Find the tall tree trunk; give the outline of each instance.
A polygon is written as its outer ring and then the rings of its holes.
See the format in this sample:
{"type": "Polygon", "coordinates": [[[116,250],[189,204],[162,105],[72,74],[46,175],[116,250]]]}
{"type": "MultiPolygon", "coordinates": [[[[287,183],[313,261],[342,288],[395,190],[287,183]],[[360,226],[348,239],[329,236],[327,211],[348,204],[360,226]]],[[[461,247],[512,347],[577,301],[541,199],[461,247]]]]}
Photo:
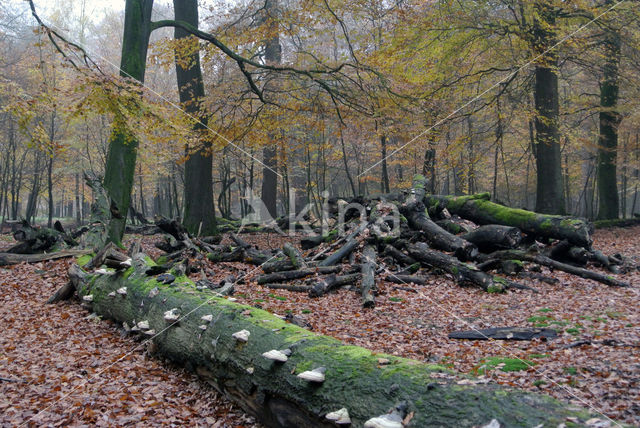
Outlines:
{"type": "Polygon", "coordinates": [[[558,79],[556,72],[558,64],[557,55],[553,49],[545,52],[556,44],[555,23],[555,11],[548,0],[536,0],[535,5],[535,14],[533,34],[534,40],[533,52],[535,56],[543,55],[538,61],[535,68],[535,86],[534,95],[536,114],[535,118],[536,140],[536,155],[537,177],[536,212],[554,214],[562,214],[565,210],[565,205],[562,178],[560,145],[558,124],[559,108],[558,79]]]}
{"type": "MultiPolygon", "coordinates": [[[[116,244],[121,245],[121,240],[124,233],[126,218],[128,212],[134,177],[138,143],[137,139],[128,129],[123,119],[116,117],[110,138],[105,170],[104,187],[111,201],[111,216],[109,227],[108,239],[116,244]]],[[[127,0],[125,7],[125,17],[120,70],[120,76],[134,79],[142,83],[145,75],[147,51],[150,33],[153,0],[127,0]]]]}
{"type": "MultiPolygon", "coordinates": [[[[176,73],[181,104],[185,111],[198,118],[200,122],[194,126],[195,131],[203,134],[199,146],[195,148],[186,147],[187,157],[184,169],[184,216],[183,223],[187,230],[193,234],[199,232],[204,235],[213,235],[217,234],[213,193],[211,141],[203,135],[207,128],[208,118],[200,113],[199,103],[205,94],[198,49],[190,49],[188,58],[176,59],[176,73]]],[[[196,28],[198,27],[198,5],[197,0],[174,0],[175,19],[186,22],[196,28]]],[[[174,34],[176,40],[189,37],[189,32],[175,26],[174,34]]],[[[194,38],[191,42],[194,48],[200,43],[194,38]]]]}
{"type": "MultiPolygon", "coordinates": [[[[277,215],[277,145],[270,140],[267,145],[263,149],[263,177],[261,193],[262,200],[271,218],[275,219],[277,215]]],[[[278,5],[277,0],[266,0],[264,7],[271,30],[272,37],[266,41],[265,48],[265,62],[268,64],[276,65],[281,63],[281,56],[282,50],[281,46],[275,18],[278,10],[278,5]]]]}
{"type": "MultiPolygon", "coordinates": [[[[619,215],[619,200],[617,182],[617,164],[618,126],[621,119],[617,109],[619,90],[618,70],[620,58],[620,34],[615,30],[607,30],[604,43],[605,55],[604,53],[605,62],[603,70],[603,79],[601,85],[600,101],[598,158],[597,181],[599,206],[598,219],[617,219],[619,215]]],[[[608,0],[607,4],[612,3],[608,0]]]]}

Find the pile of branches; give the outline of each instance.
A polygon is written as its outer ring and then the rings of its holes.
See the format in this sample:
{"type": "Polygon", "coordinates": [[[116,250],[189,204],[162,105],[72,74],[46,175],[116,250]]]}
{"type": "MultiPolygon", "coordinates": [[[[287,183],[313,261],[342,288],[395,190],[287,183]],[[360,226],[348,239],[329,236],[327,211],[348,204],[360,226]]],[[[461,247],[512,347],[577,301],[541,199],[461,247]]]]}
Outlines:
{"type": "MultiPolygon", "coordinates": [[[[260,250],[235,235],[230,236],[235,245],[221,245],[213,241],[190,238],[176,221],[155,223],[171,236],[157,246],[167,252],[165,270],[181,265],[179,271],[193,272],[203,269],[198,252],[205,251],[209,260],[215,262],[241,262],[261,266],[262,272],[256,279],[258,284],[267,287],[308,293],[310,297],[319,297],[339,287],[350,286],[361,294],[363,307],[375,306],[376,284],[382,280],[397,284],[397,288],[416,291],[414,287],[426,285],[428,275],[443,274],[450,276],[459,284],[478,287],[487,292],[504,292],[513,288],[537,291],[524,283],[534,279],[555,284],[556,279],[542,274],[541,266],[562,271],[611,286],[624,287],[629,285],[610,275],[594,270],[590,266],[602,267],[614,274],[631,268],[620,254],[607,256],[592,247],[592,225],[585,220],[572,217],[544,215],[524,210],[511,208],[491,202],[488,194],[458,197],[425,195],[425,178],[419,175],[414,178],[413,188],[405,195],[388,195],[368,200],[359,199],[357,206],[349,201],[337,201],[338,210],[334,210],[333,228],[315,236],[307,236],[300,241],[301,251],[291,244],[285,244],[281,250],[260,250]],[[187,266],[181,253],[187,249],[196,261],[187,266]]],[[[226,279],[210,288],[221,288],[230,282],[226,279]]]]}

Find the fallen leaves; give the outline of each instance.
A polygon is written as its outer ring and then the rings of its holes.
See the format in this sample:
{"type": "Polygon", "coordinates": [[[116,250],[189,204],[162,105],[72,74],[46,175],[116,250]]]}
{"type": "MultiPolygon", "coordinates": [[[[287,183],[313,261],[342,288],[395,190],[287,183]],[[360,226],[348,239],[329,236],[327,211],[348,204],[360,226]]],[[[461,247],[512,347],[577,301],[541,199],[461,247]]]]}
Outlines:
{"type": "Polygon", "coordinates": [[[255,422],[217,394],[213,389],[197,380],[194,375],[154,358],[147,356],[143,348],[133,349],[140,344],[121,336],[113,323],[88,316],[86,311],[75,301],[54,305],[44,305],[45,300],[66,281],[69,259],[36,265],[18,265],[8,269],[0,269],[0,324],[4,328],[0,337],[0,378],[16,379],[21,382],[0,381],[0,426],[16,426],[29,421],[36,425],[58,426],[69,425],[121,426],[128,425],[155,426],[187,425],[194,426],[247,427],[256,426],[255,422]]]}

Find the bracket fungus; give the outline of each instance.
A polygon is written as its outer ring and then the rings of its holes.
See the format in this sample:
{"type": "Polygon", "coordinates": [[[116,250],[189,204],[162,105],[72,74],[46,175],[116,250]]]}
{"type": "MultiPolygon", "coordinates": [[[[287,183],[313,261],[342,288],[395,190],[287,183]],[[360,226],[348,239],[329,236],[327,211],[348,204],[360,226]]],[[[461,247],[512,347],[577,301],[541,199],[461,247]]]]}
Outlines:
{"type": "Polygon", "coordinates": [[[326,419],[331,421],[338,425],[347,425],[351,424],[351,420],[347,408],[342,408],[336,411],[328,413],[325,417],[326,419]]]}
{"type": "MultiPolygon", "coordinates": [[[[286,362],[288,360],[288,356],[287,353],[277,350],[274,349],[269,351],[262,354],[263,357],[270,360],[282,363],[286,362]]],[[[290,356],[290,352],[289,350],[289,354],[290,356]]]]}
{"type": "Polygon", "coordinates": [[[404,428],[403,420],[407,413],[408,405],[406,402],[402,402],[393,409],[390,413],[378,416],[370,419],[365,422],[364,428],[404,428]]]}
{"type": "Polygon", "coordinates": [[[178,308],[174,308],[164,313],[164,320],[170,323],[177,321],[179,319],[178,308]]]}
{"type": "Polygon", "coordinates": [[[123,296],[127,295],[127,287],[122,287],[117,289],[117,294],[119,294],[123,296]]]}
{"type": "Polygon", "coordinates": [[[83,296],[82,300],[85,302],[93,302],[94,298],[93,299],[93,295],[87,295],[83,296]]]}
{"type": "Polygon", "coordinates": [[[201,320],[206,322],[211,323],[213,319],[213,315],[209,314],[210,315],[203,315],[201,318],[201,320]]]}
{"type": "Polygon", "coordinates": [[[325,367],[320,367],[309,371],[305,371],[297,375],[298,378],[314,383],[320,383],[324,382],[326,369],[325,367]]]}
{"type": "Polygon", "coordinates": [[[239,331],[232,334],[232,337],[237,340],[237,341],[246,343],[247,342],[250,335],[250,331],[244,329],[239,331]]]}

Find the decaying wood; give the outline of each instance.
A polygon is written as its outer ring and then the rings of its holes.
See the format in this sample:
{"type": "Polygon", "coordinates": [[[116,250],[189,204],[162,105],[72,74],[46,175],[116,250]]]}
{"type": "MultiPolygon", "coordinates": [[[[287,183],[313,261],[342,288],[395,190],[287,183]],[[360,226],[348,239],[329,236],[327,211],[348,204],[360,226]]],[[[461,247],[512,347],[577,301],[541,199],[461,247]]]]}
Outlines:
{"type": "Polygon", "coordinates": [[[57,290],[47,301],[48,304],[56,303],[60,301],[64,301],[71,298],[79,287],[86,282],[87,275],[78,265],[74,264],[69,268],[69,281],[57,290]]]}
{"type": "Polygon", "coordinates": [[[330,266],[338,264],[343,259],[348,256],[352,252],[359,246],[359,242],[354,239],[349,240],[338,250],[319,263],[319,266],[330,266]]]}
{"type": "Polygon", "coordinates": [[[536,426],[542,424],[553,426],[563,423],[567,417],[591,418],[587,413],[550,398],[519,390],[506,390],[497,384],[476,384],[432,365],[368,351],[361,348],[345,345],[335,339],[310,332],[255,307],[237,304],[215,296],[215,292],[206,288],[198,289],[188,280],[173,285],[163,285],[143,273],[151,267],[147,258],[136,254],[131,275],[86,274],[87,278],[77,278],[77,291],[81,298],[91,295],[92,299],[82,299],[89,310],[114,321],[131,325],[145,320],[150,329],[137,333],[153,342],[155,351],[160,355],[192,369],[207,382],[267,426],[306,427],[320,427],[331,426],[325,418],[326,413],[347,407],[353,426],[363,426],[367,421],[384,416],[391,408],[400,413],[398,417],[412,415],[411,426],[458,426],[461,420],[470,426],[482,426],[497,418],[504,426],[536,426]],[[324,367],[325,382],[312,384],[298,377],[303,371],[324,367]],[[264,358],[261,354],[274,349],[291,351],[287,361],[279,363],[264,358]],[[168,323],[162,314],[176,310],[179,316],[178,322],[168,323]],[[246,330],[246,341],[238,341],[233,334],[246,330]],[[388,359],[389,364],[380,365],[380,358],[388,359]],[[439,382],[424,381],[437,377],[439,382]]]}
{"type": "Polygon", "coordinates": [[[383,255],[392,257],[394,259],[398,262],[403,265],[412,265],[416,263],[414,259],[409,256],[391,245],[386,245],[383,252],[383,255]]]}
{"type": "Polygon", "coordinates": [[[309,268],[305,269],[275,272],[258,276],[257,279],[258,284],[262,284],[303,278],[317,274],[327,274],[336,273],[341,271],[341,266],[331,266],[327,267],[309,268]]]}
{"type": "Polygon", "coordinates": [[[424,232],[428,243],[437,249],[450,252],[454,252],[459,259],[464,261],[469,260],[473,260],[477,253],[477,248],[471,243],[462,238],[448,232],[439,226],[429,218],[425,207],[420,196],[424,194],[424,185],[425,181],[424,177],[418,175],[414,177],[413,188],[413,192],[407,199],[407,200],[400,208],[401,213],[406,217],[409,224],[413,229],[419,230],[424,232]]]}
{"type": "Polygon", "coordinates": [[[522,232],[516,227],[497,225],[485,225],[469,233],[462,235],[463,238],[477,246],[480,251],[485,252],[491,252],[503,249],[512,249],[517,247],[522,241],[522,232]]]}
{"type": "Polygon", "coordinates": [[[531,253],[519,250],[506,250],[491,253],[488,258],[503,259],[509,259],[530,262],[569,273],[586,279],[590,279],[610,286],[625,287],[630,286],[627,283],[620,281],[609,275],[604,275],[597,272],[559,262],[541,254],[531,253]]]}
{"type": "Polygon", "coordinates": [[[40,254],[24,254],[4,253],[0,253],[0,266],[12,265],[22,263],[34,263],[64,258],[75,257],[91,253],[91,250],[77,250],[71,249],[69,250],[61,250],[56,252],[40,254]]]}
{"type": "Polygon", "coordinates": [[[292,265],[297,269],[302,268],[306,268],[307,264],[301,254],[294,246],[289,243],[284,243],[283,250],[284,254],[288,256],[291,261],[292,265]]]}
{"type": "Polygon", "coordinates": [[[498,327],[492,328],[476,330],[460,331],[449,333],[448,337],[452,339],[483,340],[493,339],[498,340],[520,340],[527,341],[540,338],[551,339],[558,337],[557,331],[545,328],[506,327],[498,327]]]}
{"type": "Polygon", "coordinates": [[[425,286],[427,282],[425,278],[413,275],[393,274],[389,274],[385,277],[386,281],[398,284],[409,284],[413,283],[413,284],[425,286]]]}
{"type": "Polygon", "coordinates": [[[8,253],[19,254],[37,254],[47,252],[51,252],[62,247],[72,247],[78,244],[71,236],[67,234],[59,223],[58,230],[52,228],[40,227],[33,227],[28,221],[23,220],[20,228],[16,230],[13,234],[14,239],[20,242],[5,251],[8,253]]]}
{"type": "Polygon", "coordinates": [[[311,291],[312,286],[306,285],[290,284],[282,283],[267,283],[263,284],[260,284],[264,287],[272,289],[281,289],[290,291],[307,293],[311,291]]]}
{"type": "Polygon", "coordinates": [[[428,266],[437,268],[451,274],[457,282],[464,283],[469,283],[489,292],[500,292],[506,289],[506,283],[504,279],[487,274],[483,272],[473,265],[464,263],[453,257],[439,251],[433,250],[423,243],[412,244],[408,248],[409,254],[415,259],[428,266]]]}
{"type": "Polygon", "coordinates": [[[537,236],[555,239],[566,239],[575,245],[586,248],[590,248],[592,243],[591,233],[593,228],[587,221],[580,218],[540,214],[525,210],[506,207],[490,201],[490,196],[487,192],[479,195],[461,196],[445,196],[431,195],[425,197],[425,205],[430,206],[437,206],[446,207],[448,211],[461,217],[481,225],[497,224],[507,226],[517,227],[524,232],[537,236]]]}
{"type": "Polygon", "coordinates": [[[320,297],[324,295],[332,290],[341,286],[353,284],[362,277],[358,272],[353,274],[341,275],[330,275],[322,279],[315,284],[309,291],[309,297],[320,297]]]}
{"type": "Polygon", "coordinates": [[[362,253],[361,267],[362,279],[361,291],[363,307],[370,308],[375,306],[375,294],[376,290],[375,283],[375,277],[376,259],[377,255],[374,246],[366,246],[362,253]]]}

